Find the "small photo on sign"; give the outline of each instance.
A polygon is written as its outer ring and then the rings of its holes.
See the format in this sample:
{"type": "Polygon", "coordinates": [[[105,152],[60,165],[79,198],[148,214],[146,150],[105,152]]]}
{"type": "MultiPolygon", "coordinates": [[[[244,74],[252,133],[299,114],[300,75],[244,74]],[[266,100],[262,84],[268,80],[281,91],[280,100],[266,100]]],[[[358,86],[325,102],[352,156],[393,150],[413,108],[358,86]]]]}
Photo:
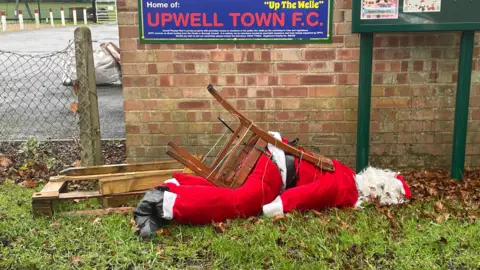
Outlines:
{"type": "Polygon", "coordinates": [[[380,19],[398,19],[398,0],[362,0],[361,15],[361,20],[380,19]]]}
{"type": "Polygon", "coordinates": [[[403,11],[412,13],[415,12],[417,13],[422,12],[440,12],[441,8],[441,0],[405,0],[404,2],[404,6],[403,11]]]}

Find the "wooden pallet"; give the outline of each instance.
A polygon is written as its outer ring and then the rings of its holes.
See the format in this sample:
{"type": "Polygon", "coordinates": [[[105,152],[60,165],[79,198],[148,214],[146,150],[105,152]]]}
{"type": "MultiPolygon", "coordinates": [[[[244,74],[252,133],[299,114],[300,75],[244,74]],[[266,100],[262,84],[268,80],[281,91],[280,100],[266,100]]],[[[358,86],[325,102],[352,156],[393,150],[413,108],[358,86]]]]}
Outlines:
{"type": "Polygon", "coordinates": [[[186,168],[180,163],[174,160],[162,161],[139,163],[71,168],[60,172],[57,176],[51,177],[49,181],[40,192],[34,193],[32,197],[32,210],[34,216],[51,216],[54,214],[53,205],[55,201],[97,198],[102,199],[104,208],[115,208],[122,205],[127,201],[131,199],[139,199],[147,190],[156,186],[173,177],[174,172],[193,174],[193,172],[186,168]],[[98,181],[100,189],[92,191],[77,191],[67,192],[68,183],[75,181],[98,181]]]}

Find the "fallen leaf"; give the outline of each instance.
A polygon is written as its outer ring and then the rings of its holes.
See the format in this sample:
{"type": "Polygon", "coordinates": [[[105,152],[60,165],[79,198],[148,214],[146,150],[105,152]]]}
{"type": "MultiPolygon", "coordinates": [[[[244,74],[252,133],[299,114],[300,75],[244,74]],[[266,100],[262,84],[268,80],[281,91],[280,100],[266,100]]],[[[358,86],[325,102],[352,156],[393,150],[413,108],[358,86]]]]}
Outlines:
{"type": "Polygon", "coordinates": [[[475,223],[475,222],[477,218],[475,215],[471,215],[469,218],[469,219],[471,223],[475,223]]]}
{"type": "Polygon", "coordinates": [[[95,224],[99,223],[101,220],[98,216],[92,223],[95,224]]]}
{"type": "Polygon", "coordinates": [[[24,187],[29,188],[35,188],[37,184],[35,180],[26,180],[24,186],[24,187]]]}
{"type": "Polygon", "coordinates": [[[60,227],[60,223],[59,222],[55,222],[55,223],[50,224],[50,227],[59,228],[60,227]]]}
{"type": "Polygon", "coordinates": [[[446,244],[448,242],[446,238],[442,236],[439,240],[439,242],[446,244]]]}
{"type": "Polygon", "coordinates": [[[286,216],[282,214],[280,215],[275,215],[272,220],[274,223],[277,222],[281,221],[282,220],[286,220],[286,216]]]}
{"type": "Polygon", "coordinates": [[[444,206],[442,202],[441,201],[437,201],[434,205],[435,209],[439,212],[442,212],[440,211],[444,210],[444,206]]]}
{"type": "Polygon", "coordinates": [[[279,229],[281,229],[279,230],[283,232],[286,231],[286,227],[283,225],[281,225],[279,229]]]}
{"type": "Polygon", "coordinates": [[[73,113],[76,113],[78,109],[78,102],[72,102],[70,107],[70,111],[73,113]]]}
{"type": "Polygon", "coordinates": [[[78,80],[74,80],[73,83],[73,90],[75,95],[78,96],[79,91],[79,87],[78,80]]]}
{"type": "Polygon", "coordinates": [[[72,257],[72,261],[74,264],[78,264],[82,262],[81,258],[78,256],[74,256],[72,257]]]}
{"type": "Polygon", "coordinates": [[[164,249],[163,249],[159,247],[157,247],[156,250],[157,250],[157,254],[159,254],[159,255],[164,253],[164,249]]]}
{"type": "Polygon", "coordinates": [[[0,155],[0,167],[5,167],[3,168],[9,167],[12,163],[11,159],[3,155],[0,155]]]}
{"type": "Polygon", "coordinates": [[[71,164],[72,166],[77,167],[81,167],[81,161],[79,160],[77,160],[71,164]]]}
{"type": "Polygon", "coordinates": [[[240,236],[235,236],[237,235],[231,237],[232,240],[236,240],[240,238],[240,236]]]}
{"type": "Polygon", "coordinates": [[[227,227],[223,222],[217,223],[213,222],[215,223],[212,223],[212,227],[213,226],[216,233],[224,233],[226,231],[227,227]]]}
{"type": "Polygon", "coordinates": [[[316,210],[311,210],[313,214],[314,214],[318,217],[325,217],[323,216],[325,215],[320,212],[316,210]]]}
{"type": "Polygon", "coordinates": [[[132,218],[130,221],[130,227],[132,227],[136,226],[135,220],[132,218]]]}

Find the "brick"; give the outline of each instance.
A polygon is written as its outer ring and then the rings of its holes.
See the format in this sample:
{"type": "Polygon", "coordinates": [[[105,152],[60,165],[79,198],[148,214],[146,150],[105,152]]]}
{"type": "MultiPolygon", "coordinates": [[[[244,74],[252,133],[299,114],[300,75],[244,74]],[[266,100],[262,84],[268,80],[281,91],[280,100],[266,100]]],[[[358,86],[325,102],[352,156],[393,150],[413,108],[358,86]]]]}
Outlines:
{"type": "Polygon", "coordinates": [[[119,36],[121,36],[123,38],[138,38],[138,27],[131,25],[133,26],[127,25],[119,25],[119,36]]]}
{"type": "Polygon", "coordinates": [[[359,49],[338,49],[337,51],[337,55],[336,59],[339,60],[359,60],[359,49]]]}
{"type": "MultiPolygon", "coordinates": [[[[131,13],[119,12],[117,15],[118,24],[119,26],[124,25],[134,25],[138,24],[137,14],[135,13],[131,13]]],[[[119,36],[123,38],[125,37],[121,36],[119,36]]]]}
{"type": "Polygon", "coordinates": [[[202,86],[206,87],[210,82],[209,77],[208,75],[202,75],[177,75],[173,76],[173,84],[171,85],[180,86],[202,86]]]}
{"type": "Polygon", "coordinates": [[[332,84],[334,81],[334,75],[301,75],[300,78],[300,83],[303,85],[309,85],[328,84],[332,84]]]}
{"type": "Polygon", "coordinates": [[[276,97],[307,97],[308,93],[308,88],[304,87],[291,87],[289,88],[274,88],[273,91],[273,96],[276,97]]]}
{"type": "Polygon", "coordinates": [[[308,71],[308,70],[309,67],[307,63],[279,63],[275,65],[276,67],[276,71],[281,72],[289,72],[308,71]]]}
{"type": "Polygon", "coordinates": [[[336,86],[318,86],[316,87],[310,87],[309,90],[309,97],[337,97],[341,95],[341,88],[340,88],[336,86]]]}
{"type": "Polygon", "coordinates": [[[122,52],[123,51],[129,51],[136,50],[137,45],[136,41],[137,40],[133,38],[131,39],[122,38],[119,42],[119,46],[122,52]]]}
{"type": "MultiPolygon", "coordinates": [[[[225,86],[229,86],[244,85],[245,83],[245,78],[244,76],[230,75],[213,75],[211,76],[210,77],[210,81],[212,84],[225,86]]],[[[204,86],[208,84],[204,84],[203,86],[204,86]]]]}
{"type": "Polygon", "coordinates": [[[281,75],[281,84],[284,85],[299,85],[300,83],[300,79],[298,75],[294,74],[291,75],[289,74],[287,75],[281,75]]]}
{"type": "Polygon", "coordinates": [[[182,89],[163,87],[159,87],[161,88],[150,88],[148,89],[149,97],[155,99],[162,99],[167,98],[165,99],[174,98],[182,98],[183,94],[182,89]]]}
{"type": "Polygon", "coordinates": [[[435,112],[435,119],[438,120],[453,120],[453,110],[445,109],[437,109],[435,112]]]}
{"type": "Polygon", "coordinates": [[[185,44],[183,45],[184,49],[188,50],[192,49],[205,50],[211,50],[219,48],[217,44],[185,44]]]}
{"type": "Polygon", "coordinates": [[[174,82],[174,77],[170,75],[160,75],[162,76],[158,76],[158,86],[163,86],[161,87],[169,86],[173,86],[174,82]]]}
{"type": "Polygon", "coordinates": [[[267,73],[271,72],[271,68],[270,64],[266,63],[241,63],[237,65],[237,72],[240,73],[267,73]]]}
{"type": "Polygon", "coordinates": [[[206,52],[202,51],[180,51],[178,52],[174,52],[174,56],[173,57],[174,61],[201,61],[206,60],[208,59],[208,55],[206,52]]]}
{"type": "Polygon", "coordinates": [[[173,56],[174,56],[172,51],[155,50],[157,51],[153,51],[153,52],[155,56],[155,62],[171,62],[174,60],[173,56]]]}
{"type": "Polygon", "coordinates": [[[325,61],[334,60],[335,58],[335,50],[327,49],[329,50],[305,50],[304,55],[305,53],[304,59],[308,61],[325,61]]]}
{"type": "Polygon", "coordinates": [[[125,128],[127,133],[130,134],[139,134],[140,132],[140,126],[137,125],[127,124],[126,123],[125,128]]]}
{"type": "Polygon", "coordinates": [[[235,51],[237,52],[225,51],[212,51],[210,54],[210,61],[216,62],[223,61],[231,62],[235,61],[236,62],[244,60],[244,54],[243,52],[235,51]]]}
{"type": "Polygon", "coordinates": [[[410,98],[372,98],[372,108],[407,108],[409,105],[410,98]]]}
{"type": "Polygon", "coordinates": [[[337,74],[336,79],[336,84],[346,85],[350,84],[358,84],[359,76],[359,74],[337,74]]]}
{"type": "Polygon", "coordinates": [[[277,50],[273,52],[273,60],[288,61],[300,61],[302,58],[302,51],[300,50],[277,50]]]}

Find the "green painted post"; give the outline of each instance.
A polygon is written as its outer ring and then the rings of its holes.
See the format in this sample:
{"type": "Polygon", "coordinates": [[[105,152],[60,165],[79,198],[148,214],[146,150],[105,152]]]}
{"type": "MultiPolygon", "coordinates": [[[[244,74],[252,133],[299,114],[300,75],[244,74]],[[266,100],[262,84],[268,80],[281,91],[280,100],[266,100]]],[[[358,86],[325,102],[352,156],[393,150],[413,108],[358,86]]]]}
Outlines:
{"type": "Polygon", "coordinates": [[[358,105],[357,134],[356,169],[357,173],[364,169],[368,164],[369,150],[370,117],[371,105],[372,66],[373,58],[373,33],[361,33],[360,50],[360,61],[359,82],[358,105]]]}
{"type": "Polygon", "coordinates": [[[466,141],[468,121],[468,115],[470,94],[471,80],[472,66],[474,43],[474,31],[464,31],[462,34],[460,49],[459,65],[456,100],[455,116],[453,142],[452,160],[451,169],[451,179],[462,180],[464,171],[464,167],[466,146],[466,141]]]}

